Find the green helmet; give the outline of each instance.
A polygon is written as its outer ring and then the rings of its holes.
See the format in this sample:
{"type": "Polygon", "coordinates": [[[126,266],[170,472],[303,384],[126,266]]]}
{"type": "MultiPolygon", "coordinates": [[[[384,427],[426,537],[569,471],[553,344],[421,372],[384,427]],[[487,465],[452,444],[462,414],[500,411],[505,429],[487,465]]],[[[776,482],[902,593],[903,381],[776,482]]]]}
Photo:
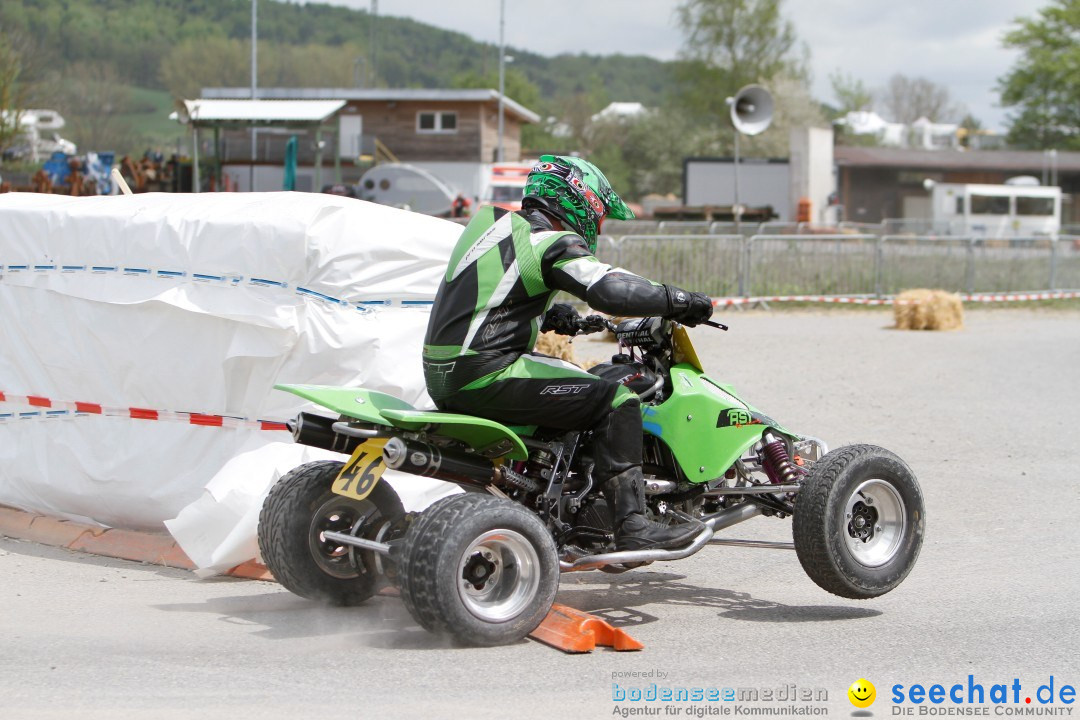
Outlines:
{"type": "Polygon", "coordinates": [[[605,216],[623,220],[634,218],[634,214],[621,198],[614,192],[604,174],[593,164],[580,158],[549,155],[542,155],[527,177],[522,204],[523,208],[539,207],[551,213],[584,238],[590,250],[594,253],[599,225],[605,216]]]}

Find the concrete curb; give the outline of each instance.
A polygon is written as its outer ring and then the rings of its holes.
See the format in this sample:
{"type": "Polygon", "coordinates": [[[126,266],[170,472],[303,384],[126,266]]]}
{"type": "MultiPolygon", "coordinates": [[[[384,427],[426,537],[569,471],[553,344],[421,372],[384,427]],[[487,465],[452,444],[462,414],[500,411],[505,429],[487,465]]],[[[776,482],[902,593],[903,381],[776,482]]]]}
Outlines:
{"type": "MultiPolygon", "coordinates": [[[[195,570],[195,565],[171,537],[165,534],[102,528],[36,514],[0,505],[0,535],[97,555],[186,570],[195,570]]],[[[240,578],[275,581],[266,567],[254,561],[249,561],[226,571],[226,575],[240,578]]]]}

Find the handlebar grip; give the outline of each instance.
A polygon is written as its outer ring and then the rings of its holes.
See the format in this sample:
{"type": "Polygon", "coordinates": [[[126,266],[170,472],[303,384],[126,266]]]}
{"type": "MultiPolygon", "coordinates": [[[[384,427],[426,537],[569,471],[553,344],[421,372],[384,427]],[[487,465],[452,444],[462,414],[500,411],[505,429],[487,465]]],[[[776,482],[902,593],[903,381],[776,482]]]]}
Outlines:
{"type": "Polygon", "coordinates": [[[614,325],[606,317],[596,314],[591,315],[579,318],[577,325],[578,331],[587,333],[598,332],[605,330],[614,330],[614,325]]]}

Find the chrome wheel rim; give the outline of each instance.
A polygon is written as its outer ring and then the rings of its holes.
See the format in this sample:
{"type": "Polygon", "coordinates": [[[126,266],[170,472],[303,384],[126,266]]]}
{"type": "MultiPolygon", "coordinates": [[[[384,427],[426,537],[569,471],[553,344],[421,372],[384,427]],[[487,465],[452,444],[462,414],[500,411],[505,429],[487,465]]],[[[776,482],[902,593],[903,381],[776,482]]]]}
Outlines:
{"type": "Polygon", "coordinates": [[[327,540],[324,533],[330,531],[354,535],[358,535],[360,530],[377,511],[374,504],[366,501],[361,505],[336,495],[326,500],[313,514],[308,535],[310,553],[314,561],[322,571],[333,577],[340,579],[352,579],[360,574],[356,565],[358,559],[352,551],[352,547],[327,540]]]}
{"type": "Polygon", "coordinates": [[[540,583],[540,559],[534,546],[521,533],[506,529],[496,529],[484,533],[473,540],[461,555],[457,577],[458,592],[464,606],[471,614],[482,621],[495,623],[508,621],[522,613],[537,594],[540,583]]]}
{"type": "Polygon", "coordinates": [[[886,564],[896,556],[907,532],[908,520],[905,505],[893,483],[880,479],[870,479],[858,485],[849,497],[845,505],[844,528],[843,532],[846,545],[851,554],[858,563],[867,567],[878,567],[886,564]]]}

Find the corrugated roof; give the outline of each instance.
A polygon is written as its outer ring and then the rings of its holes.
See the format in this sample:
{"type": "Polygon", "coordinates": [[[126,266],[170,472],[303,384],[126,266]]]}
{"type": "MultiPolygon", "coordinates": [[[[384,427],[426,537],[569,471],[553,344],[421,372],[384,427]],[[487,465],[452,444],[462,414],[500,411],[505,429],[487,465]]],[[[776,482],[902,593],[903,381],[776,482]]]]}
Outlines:
{"type": "MultiPolygon", "coordinates": [[[[408,89],[358,88],[259,88],[257,92],[261,99],[320,100],[337,99],[359,101],[372,101],[473,102],[498,102],[499,92],[493,89],[408,89]]],[[[202,89],[203,98],[226,99],[250,97],[250,88],[207,87],[202,89]]],[[[504,95],[504,106],[507,111],[530,123],[538,123],[541,116],[504,95]]]]}
{"type": "Polygon", "coordinates": [[[200,99],[183,101],[192,124],[258,124],[319,123],[325,121],[346,105],[345,100],[308,100],[226,99],[200,99]]]}
{"type": "MultiPolygon", "coordinates": [[[[849,167],[868,167],[957,170],[1016,171],[1041,172],[1047,161],[1042,151],[994,151],[918,150],[895,148],[837,146],[834,150],[834,158],[837,165],[849,167]]],[[[1057,152],[1057,167],[1059,171],[1080,171],[1080,152],[1057,152]]]]}

